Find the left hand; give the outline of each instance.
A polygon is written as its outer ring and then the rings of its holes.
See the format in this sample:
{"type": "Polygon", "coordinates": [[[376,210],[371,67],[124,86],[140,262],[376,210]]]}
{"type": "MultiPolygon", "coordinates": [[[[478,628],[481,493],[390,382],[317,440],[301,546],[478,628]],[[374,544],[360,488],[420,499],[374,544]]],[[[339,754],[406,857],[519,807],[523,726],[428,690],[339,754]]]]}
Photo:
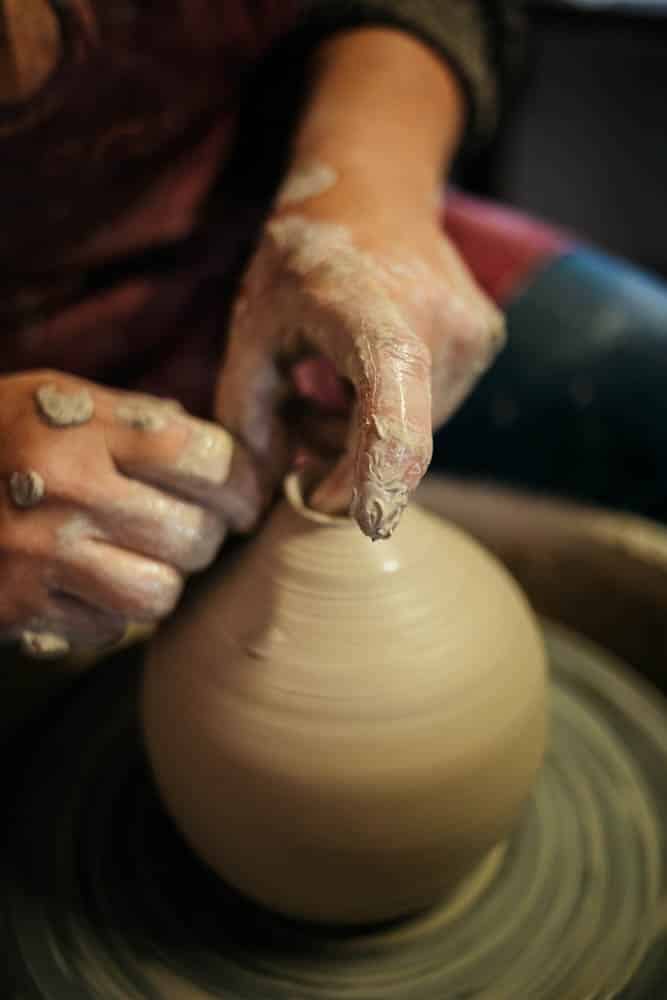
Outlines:
{"type": "Polygon", "coordinates": [[[319,510],[336,512],[349,507],[364,533],[374,539],[389,536],[431,461],[433,428],[448,418],[492,360],[504,340],[502,316],[477,285],[439,225],[434,197],[369,172],[348,169],[315,196],[279,198],[268,222],[235,307],[226,360],[219,383],[217,415],[276,480],[282,474],[288,450],[304,444],[319,455],[334,441],[339,449],[337,464],[309,500],[319,510]],[[301,407],[301,422],[286,419],[284,405],[304,388],[304,372],[309,373],[309,404],[301,407]]]}

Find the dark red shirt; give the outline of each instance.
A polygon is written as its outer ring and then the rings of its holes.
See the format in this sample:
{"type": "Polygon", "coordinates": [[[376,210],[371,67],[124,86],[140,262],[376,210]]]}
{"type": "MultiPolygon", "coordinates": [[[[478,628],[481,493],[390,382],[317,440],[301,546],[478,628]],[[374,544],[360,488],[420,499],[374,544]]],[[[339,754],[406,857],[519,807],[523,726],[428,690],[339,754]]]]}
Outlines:
{"type": "Polygon", "coordinates": [[[249,190],[246,203],[225,204],[224,189],[209,208],[210,195],[235,141],[241,92],[248,75],[292,21],[290,0],[112,0],[51,0],[60,20],[63,56],[41,92],[21,106],[0,108],[0,278],[1,370],[53,367],[105,382],[176,395],[191,409],[204,414],[209,408],[212,375],[219,356],[233,275],[249,241],[255,210],[249,190]]]}

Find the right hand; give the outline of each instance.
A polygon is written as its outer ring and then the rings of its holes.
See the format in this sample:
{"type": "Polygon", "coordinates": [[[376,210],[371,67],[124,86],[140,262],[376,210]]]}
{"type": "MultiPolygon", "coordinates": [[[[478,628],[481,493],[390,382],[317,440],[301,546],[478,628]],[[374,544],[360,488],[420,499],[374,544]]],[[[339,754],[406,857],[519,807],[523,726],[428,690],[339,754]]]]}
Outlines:
{"type": "Polygon", "coordinates": [[[0,377],[0,639],[19,639],[28,654],[46,657],[112,645],[122,638],[130,623],[152,625],[174,608],[187,574],[204,568],[213,560],[228,530],[247,531],[252,527],[267,499],[249,455],[220,426],[189,417],[179,405],[160,399],[111,390],[59,372],[40,371],[0,377]],[[46,409],[78,399],[93,411],[85,421],[71,424],[53,423],[37,398],[40,390],[47,395],[46,409]]]}

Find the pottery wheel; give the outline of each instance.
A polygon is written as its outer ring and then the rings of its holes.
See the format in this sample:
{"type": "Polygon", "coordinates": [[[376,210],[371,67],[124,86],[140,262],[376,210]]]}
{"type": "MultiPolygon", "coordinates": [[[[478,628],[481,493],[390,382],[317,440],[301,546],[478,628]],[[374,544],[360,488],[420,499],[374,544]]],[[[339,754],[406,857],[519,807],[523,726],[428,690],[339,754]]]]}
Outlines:
{"type": "Polygon", "coordinates": [[[550,748],[541,778],[513,840],[494,853],[454,899],[424,915],[394,925],[357,932],[314,930],[265,913],[224,887],[189,852],[165,816],[153,790],[138,740],[134,710],[138,664],[124,659],[98,669],[60,715],[22,776],[3,849],[0,894],[2,944],[0,994],[12,1000],[161,1000],[345,1000],[598,1000],[619,996],[634,1000],[663,995],[667,976],[665,956],[667,808],[667,708],[604,653],[557,628],[546,627],[552,676],[550,748]]]}

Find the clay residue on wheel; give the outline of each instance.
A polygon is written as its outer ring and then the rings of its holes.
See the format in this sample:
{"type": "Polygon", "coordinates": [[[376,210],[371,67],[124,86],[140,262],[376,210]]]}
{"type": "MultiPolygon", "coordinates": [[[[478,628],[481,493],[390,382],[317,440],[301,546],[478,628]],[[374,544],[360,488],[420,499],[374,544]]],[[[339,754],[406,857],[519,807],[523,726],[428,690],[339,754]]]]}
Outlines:
{"type": "Polygon", "coordinates": [[[35,396],[38,410],[48,423],[55,427],[67,427],[80,425],[86,423],[94,416],[94,402],[89,392],[85,389],[76,390],[72,392],[61,391],[55,384],[46,384],[37,388],[35,396]]]}
{"type": "Polygon", "coordinates": [[[67,639],[54,633],[25,630],[21,636],[21,646],[24,653],[29,656],[36,659],[52,659],[62,657],[68,654],[71,648],[67,639]]]}
{"type": "Polygon", "coordinates": [[[18,471],[11,474],[9,481],[9,490],[12,501],[16,507],[27,509],[37,506],[45,496],[45,485],[42,476],[34,470],[18,471]]]}

